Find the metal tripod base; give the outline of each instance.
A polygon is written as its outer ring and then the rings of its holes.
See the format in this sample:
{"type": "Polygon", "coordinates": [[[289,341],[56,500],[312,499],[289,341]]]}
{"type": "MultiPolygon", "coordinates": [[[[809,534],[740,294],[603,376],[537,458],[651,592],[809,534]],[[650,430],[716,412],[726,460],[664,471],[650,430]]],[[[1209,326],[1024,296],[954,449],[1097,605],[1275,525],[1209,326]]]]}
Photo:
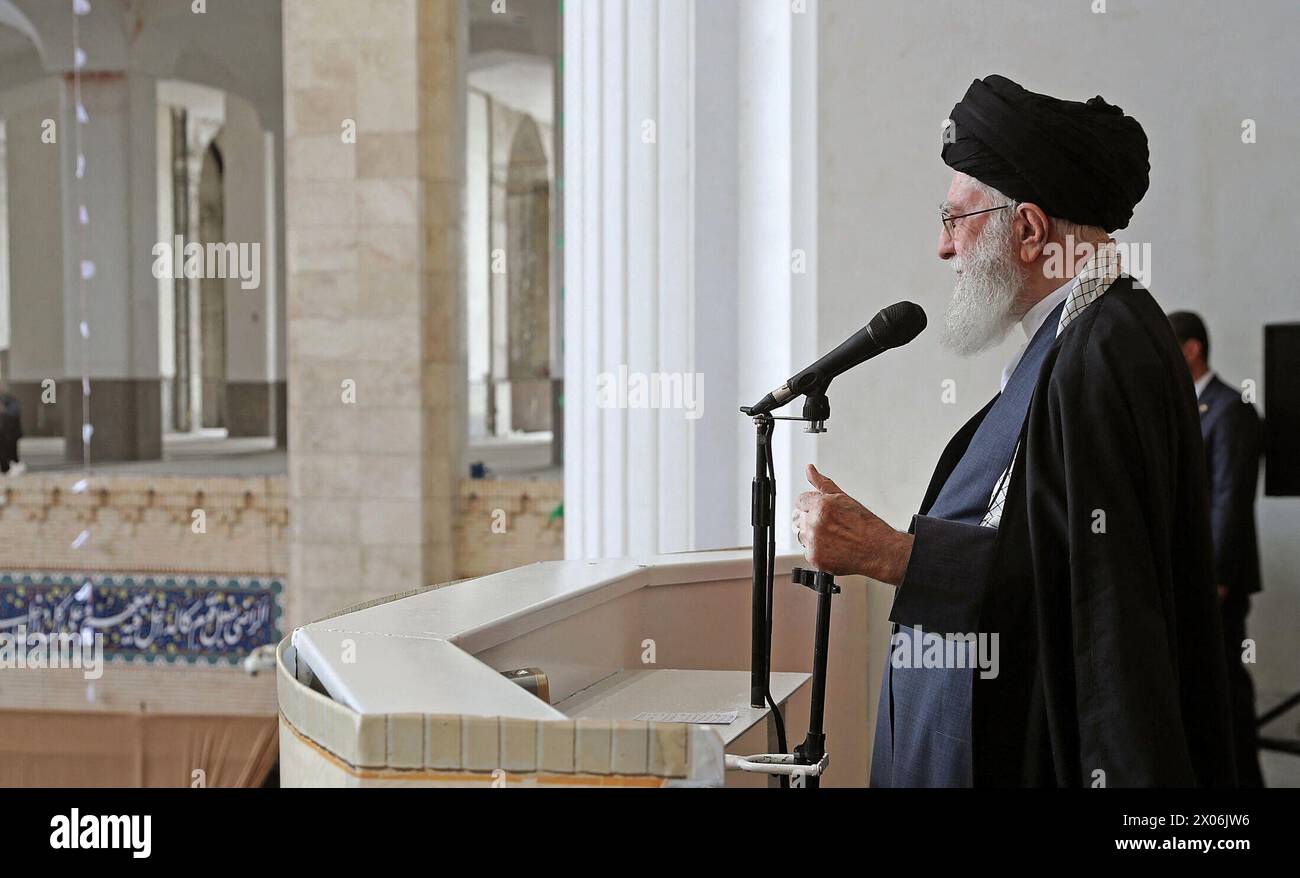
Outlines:
{"type": "Polygon", "coordinates": [[[823,754],[820,760],[813,766],[794,761],[799,758],[792,754],[761,754],[742,756],[727,754],[725,758],[725,767],[729,770],[739,770],[751,773],[765,774],[774,776],[807,777],[820,777],[829,765],[829,754],[823,754]]]}
{"type": "Polygon", "coordinates": [[[831,574],[796,567],[792,570],[791,581],[810,589],[818,595],[814,644],[813,669],[808,733],[803,743],[795,747],[793,754],[761,754],[744,757],[731,755],[724,757],[728,769],[779,776],[784,775],[807,782],[798,784],[814,788],[819,787],[819,778],[829,764],[829,756],[825,749],[824,716],[831,607],[832,597],[842,591],[831,574]]]}

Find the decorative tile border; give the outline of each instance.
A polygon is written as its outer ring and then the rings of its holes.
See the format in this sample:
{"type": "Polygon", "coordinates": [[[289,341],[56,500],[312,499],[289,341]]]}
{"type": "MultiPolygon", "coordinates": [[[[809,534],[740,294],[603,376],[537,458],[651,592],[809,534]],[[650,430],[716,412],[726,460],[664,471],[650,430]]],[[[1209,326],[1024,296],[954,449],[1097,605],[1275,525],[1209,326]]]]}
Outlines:
{"type": "Polygon", "coordinates": [[[0,631],[15,632],[21,625],[30,634],[84,633],[103,634],[105,657],[125,661],[207,662],[237,664],[256,647],[276,643],[283,637],[280,631],[282,582],[274,578],[180,577],[151,574],[92,573],[83,574],[0,571],[0,631]]]}

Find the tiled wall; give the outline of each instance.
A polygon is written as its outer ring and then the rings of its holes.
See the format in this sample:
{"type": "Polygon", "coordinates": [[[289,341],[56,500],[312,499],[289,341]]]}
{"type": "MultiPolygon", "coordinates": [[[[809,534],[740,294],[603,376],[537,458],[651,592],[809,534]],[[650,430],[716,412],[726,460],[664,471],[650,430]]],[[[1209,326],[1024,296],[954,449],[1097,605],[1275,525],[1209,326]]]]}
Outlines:
{"type": "Polygon", "coordinates": [[[0,571],[115,571],[284,577],[286,573],[287,530],[289,519],[284,477],[91,476],[84,481],[80,474],[58,475],[30,474],[0,482],[0,571]]]}
{"type": "MultiPolygon", "coordinates": [[[[114,572],[259,577],[284,581],[288,570],[288,536],[292,525],[285,477],[91,476],[82,492],[75,490],[82,476],[30,474],[0,482],[0,573],[114,572]],[[203,509],[206,529],[197,533],[194,511],[203,509]]],[[[470,578],[563,556],[562,482],[556,481],[511,481],[463,480],[450,512],[455,549],[454,579],[470,578]]],[[[380,579],[340,589],[338,607],[323,607],[324,612],[409,588],[405,581],[380,579]]],[[[340,501],[340,515],[364,515],[356,501],[340,501]]],[[[313,527],[323,527],[318,507],[307,507],[313,527]]],[[[296,584],[289,579],[285,593],[292,593],[296,584]]]]}
{"type": "MultiPolygon", "coordinates": [[[[7,575],[13,591],[34,571],[41,571],[40,581],[64,582],[61,574],[90,574],[97,584],[112,574],[148,574],[159,574],[163,587],[167,576],[205,581],[207,577],[259,577],[269,587],[286,578],[290,517],[285,476],[220,478],[113,476],[92,476],[85,492],[72,491],[82,476],[29,474],[0,481],[0,587],[7,575]],[[193,532],[193,509],[205,508],[207,533],[193,532]],[[91,534],[78,549],[73,547],[82,531],[91,534]]],[[[78,670],[7,673],[0,680],[0,709],[131,711],[274,715],[275,701],[272,675],[249,676],[231,665],[138,663],[111,663],[102,679],[89,686],[78,670]]],[[[563,495],[560,482],[463,481],[453,511],[458,580],[563,556],[563,518],[556,514],[563,495]],[[504,522],[504,532],[494,532],[495,522],[504,522]]],[[[338,609],[374,597],[360,588],[340,594],[338,609]]],[[[404,584],[394,581],[375,585],[384,595],[403,591],[404,584]]],[[[290,579],[275,597],[280,609],[295,585],[290,579]]],[[[277,616],[281,633],[290,624],[277,616]]]]}
{"type": "Polygon", "coordinates": [[[457,553],[456,566],[458,579],[481,576],[541,561],[562,559],[564,554],[563,521],[563,483],[558,481],[502,481],[468,480],[461,483],[456,514],[454,518],[457,553]]]}

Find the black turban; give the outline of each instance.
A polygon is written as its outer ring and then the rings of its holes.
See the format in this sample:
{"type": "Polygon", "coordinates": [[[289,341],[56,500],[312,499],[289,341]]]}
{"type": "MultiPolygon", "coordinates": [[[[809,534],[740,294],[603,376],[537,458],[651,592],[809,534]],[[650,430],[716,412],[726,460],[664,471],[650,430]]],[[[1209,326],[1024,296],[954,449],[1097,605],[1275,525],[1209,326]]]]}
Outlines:
{"type": "Polygon", "coordinates": [[[968,175],[1018,201],[1036,203],[1050,216],[1111,231],[1125,228],[1149,186],[1149,154],[1147,138],[1139,122],[1099,96],[1082,103],[1030,92],[1005,77],[995,75],[973,82],[962,100],[951,111],[952,126],[942,149],[942,159],[950,168],[968,175]]]}

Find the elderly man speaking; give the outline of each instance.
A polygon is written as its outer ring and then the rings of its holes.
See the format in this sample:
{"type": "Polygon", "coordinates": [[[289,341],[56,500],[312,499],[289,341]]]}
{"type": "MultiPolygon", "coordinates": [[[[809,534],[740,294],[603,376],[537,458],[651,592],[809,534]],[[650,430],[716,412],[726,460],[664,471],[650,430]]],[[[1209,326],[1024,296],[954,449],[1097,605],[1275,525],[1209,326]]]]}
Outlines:
{"type": "Polygon", "coordinates": [[[1139,123],[1098,96],[1082,104],[1030,92],[1003,76],[975,81],[953,111],[941,157],[955,172],[943,211],[938,253],[957,273],[943,340],[963,356],[989,349],[1018,324],[1027,341],[1002,372],[1002,390],[956,434],[945,449],[908,533],[897,532],[810,466],[811,491],[797,498],[794,527],[813,567],[836,574],[861,574],[896,586],[890,656],[882,686],[871,777],[872,786],[1221,786],[1235,783],[1224,666],[1213,582],[1207,491],[1195,393],[1166,314],[1148,291],[1122,272],[1110,232],[1125,228],[1148,187],[1148,141],[1139,123]],[[973,657],[990,639],[998,653],[993,674],[973,657]]]}

